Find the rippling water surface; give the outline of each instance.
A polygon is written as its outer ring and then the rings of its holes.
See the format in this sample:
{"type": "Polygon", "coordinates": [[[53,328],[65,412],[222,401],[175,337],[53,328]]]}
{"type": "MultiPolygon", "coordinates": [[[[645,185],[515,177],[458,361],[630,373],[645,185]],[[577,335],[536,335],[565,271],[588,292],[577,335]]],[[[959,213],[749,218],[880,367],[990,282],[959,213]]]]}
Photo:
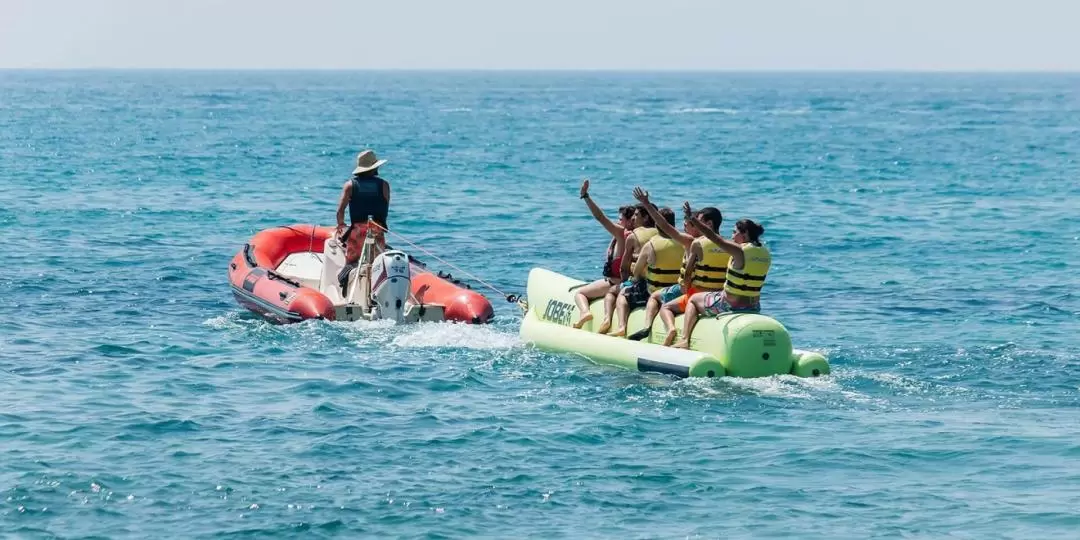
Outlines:
{"type": "Polygon", "coordinates": [[[20,72],[0,72],[0,314],[0,531],[22,537],[328,536],[415,537],[895,537],[1068,538],[1080,528],[1080,91],[1078,76],[637,74],[20,72]],[[828,352],[834,375],[819,379],[681,380],[596,366],[576,357],[537,353],[516,338],[520,314],[496,295],[498,322],[487,327],[312,322],[279,328],[254,319],[234,304],[225,278],[228,259],[255,231],[282,223],[332,223],[338,190],[358,149],[369,146],[391,161],[382,171],[394,186],[391,226],[427,250],[502,289],[520,293],[533,265],[584,277],[598,274],[606,237],[575,195],[582,176],[593,178],[593,198],[612,211],[641,183],[665,206],[717,204],[729,221],[746,216],[762,220],[775,257],[764,308],[791,330],[796,346],[828,352]]]}

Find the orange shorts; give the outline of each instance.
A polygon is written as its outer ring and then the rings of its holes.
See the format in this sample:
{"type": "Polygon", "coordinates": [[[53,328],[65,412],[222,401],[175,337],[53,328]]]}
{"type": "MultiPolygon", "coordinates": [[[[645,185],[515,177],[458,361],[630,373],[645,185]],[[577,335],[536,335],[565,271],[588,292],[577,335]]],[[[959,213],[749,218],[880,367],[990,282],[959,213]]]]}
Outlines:
{"type": "Polygon", "coordinates": [[[685,313],[690,297],[694,294],[698,292],[694,287],[690,287],[686,294],[684,294],[677,298],[678,304],[681,311],[685,313]]]}

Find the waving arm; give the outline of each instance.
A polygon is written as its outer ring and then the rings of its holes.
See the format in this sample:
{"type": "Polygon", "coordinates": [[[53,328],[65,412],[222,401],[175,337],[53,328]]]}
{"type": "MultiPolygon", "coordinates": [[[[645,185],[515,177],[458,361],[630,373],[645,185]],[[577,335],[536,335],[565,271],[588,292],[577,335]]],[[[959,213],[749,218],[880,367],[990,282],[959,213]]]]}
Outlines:
{"type": "Polygon", "coordinates": [[[660,215],[657,209],[650,204],[648,192],[643,190],[639,187],[635,187],[633,193],[635,198],[642,203],[653,220],[657,228],[664,232],[665,235],[683,245],[684,249],[688,249],[694,240],[694,237],[679,231],[660,215]]]}
{"type": "Polygon", "coordinates": [[[690,220],[703,234],[708,239],[713,242],[731,256],[735,268],[742,269],[744,261],[744,254],[741,246],[729,240],[725,239],[712,230],[692,213],[689,201],[683,203],[683,208],[686,218],[690,220]]]}
{"type": "Polygon", "coordinates": [[[694,274],[696,270],[696,263],[702,258],[701,243],[691,243],[689,254],[685,263],[685,271],[681,282],[682,290],[685,293],[690,290],[690,286],[693,280],[694,274]]]}
{"type": "Polygon", "coordinates": [[[592,199],[588,192],[589,184],[589,180],[585,179],[582,184],[580,191],[580,196],[586,203],[592,215],[611,235],[617,239],[621,238],[623,232],[623,228],[610,220],[592,199]]]}

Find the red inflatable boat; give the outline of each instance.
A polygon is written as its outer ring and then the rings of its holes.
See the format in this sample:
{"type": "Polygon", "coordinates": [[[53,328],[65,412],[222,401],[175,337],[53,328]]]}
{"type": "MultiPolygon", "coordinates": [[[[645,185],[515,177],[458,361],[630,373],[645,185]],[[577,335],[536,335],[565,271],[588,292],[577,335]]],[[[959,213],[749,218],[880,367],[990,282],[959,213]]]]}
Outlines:
{"type": "MultiPolygon", "coordinates": [[[[327,295],[320,292],[323,246],[334,232],[333,228],[302,224],[264,230],[256,234],[233,258],[229,266],[229,279],[234,296],[240,305],[275,323],[291,323],[311,319],[336,320],[335,305],[327,295]]],[[[424,301],[444,306],[444,320],[480,324],[491,322],[495,313],[488,299],[448,275],[433,274],[421,263],[410,257],[411,281],[410,288],[415,295],[425,286],[424,301]]]]}

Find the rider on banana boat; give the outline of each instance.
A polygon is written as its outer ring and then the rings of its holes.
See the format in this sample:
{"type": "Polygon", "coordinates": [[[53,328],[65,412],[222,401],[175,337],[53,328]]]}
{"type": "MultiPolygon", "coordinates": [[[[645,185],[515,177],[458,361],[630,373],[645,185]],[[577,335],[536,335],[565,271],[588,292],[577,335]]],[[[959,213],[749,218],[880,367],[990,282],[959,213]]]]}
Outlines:
{"type": "MultiPolygon", "coordinates": [[[[669,225],[650,204],[649,193],[636,186],[633,191],[634,197],[644,205],[645,205],[658,228],[671,238],[682,244],[684,251],[684,256],[680,272],[680,282],[686,275],[688,260],[693,252],[692,247],[696,239],[700,234],[689,220],[684,221],[684,233],[677,231],[673,225],[669,225]]],[[[661,306],[679,297],[682,293],[680,283],[674,284],[654,291],[650,295],[646,304],[645,325],[643,329],[629,336],[628,339],[635,340],[640,340],[649,336],[652,324],[661,306]]]]}
{"type": "MultiPolygon", "coordinates": [[[[616,303],[616,314],[619,325],[610,335],[615,336],[625,336],[630,311],[646,304],[651,294],[677,282],[684,251],[683,244],[671,237],[665,230],[661,229],[651,236],[642,248],[634,263],[631,280],[624,283],[616,303]]],[[[665,229],[678,233],[674,228],[674,212],[668,208],[663,208],[656,212],[661,219],[653,222],[666,221],[671,227],[665,229]]],[[[650,204],[645,206],[647,214],[651,214],[650,204]]]]}
{"type": "MultiPolygon", "coordinates": [[[[620,283],[604,296],[604,319],[596,333],[604,334],[608,333],[611,327],[611,321],[617,297],[620,293],[635,284],[629,279],[632,270],[631,265],[636,262],[640,252],[650,239],[657,234],[654,222],[642,204],[633,206],[632,231],[626,236],[623,249],[621,253],[618,274],[618,279],[620,283]]],[[[647,294],[643,290],[642,294],[647,294]]]]}
{"type": "Polygon", "coordinates": [[[726,272],[724,288],[718,291],[700,292],[692,295],[688,302],[684,319],[683,338],[673,346],[680,348],[689,348],[693,330],[699,315],[716,316],[726,312],[748,312],[755,313],[760,311],[760,296],[771,262],[771,253],[759,240],[765,229],[760,224],[748,219],[738,220],[732,232],[732,240],[723,239],[719,234],[707,229],[701,221],[693,215],[689,201],[683,204],[684,213],[702,230],[703,235],[731,256],[726,272]]]}
{"type": "Polygon", "coordinates": [[[704,236],[706,230],[717,234],[722,221],[722,213],[716,207],[706,207],[695,213],[696,222],[704,225],[703,229],[694,228],[702,235],[694,243],[686,258],[685,273],[681,274],[679,291],[680,295],[663,304],[659,311],[666,333],[664,345],[671,346],[677,337],[675,316],[686,311],[690,296],[696,293],[721,290],[724,285],[731,256],[715,243],[704,236]]]}
{"type": "Polygon", "coordinates": [[[612,237],[607,249],[601,278],[577,289],[575,297],[575,302],[579,311],[579,318],[573,327],[580,328],[594,318],[588,307],[590,301],[597,298],[605,297],[605,324],[609,327],[614,306],[617,287],[621,280],[619,275],[626,238],[632,233],[635,210],[634,206],[624,206],[619,208],[619,223],[613,223],[593,200],[588,192],[589,180],[585,178],[580,189],[580,198],[585,201],[592,215],[609,233],[612,237]]]}

